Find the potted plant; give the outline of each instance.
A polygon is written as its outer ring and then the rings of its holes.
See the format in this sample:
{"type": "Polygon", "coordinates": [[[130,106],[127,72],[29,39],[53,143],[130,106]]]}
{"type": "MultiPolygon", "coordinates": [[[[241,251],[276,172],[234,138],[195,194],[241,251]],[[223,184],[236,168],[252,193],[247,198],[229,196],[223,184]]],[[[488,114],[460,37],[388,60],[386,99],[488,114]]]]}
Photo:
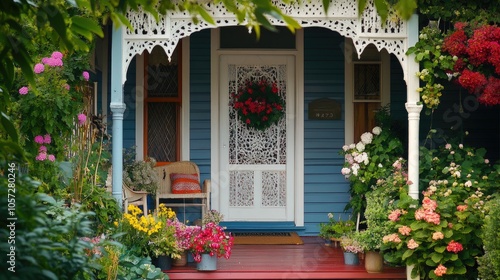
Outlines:
{"type": "Polygon", "coordinates": [[[201,228],[193,236],[191,245],[191,249],[194,259],[197,263],[197,270],[216,270],[217,262],[217,258],[224,257],[227,259],[230,257],[233,244],[233,237],[230,233],[226,233],[223,227],[213,222],[210,222],[201,228]]]}
{"type": "Polygon", "coordinates": [[[136,191],[146,191],[151,194],[155,196],[158,186],[158,177],[157,172],[153,169],[156,165],[156,160],[151,157],[147,157],[146,160],[135,160],[135,156],[134,147],[129,149],[125,150],[124,158],[123,183],[132,189],[136,191]]]}
{"type": "Polygon", "coordinates": [[[199,232],[201,228],[198,226],[189,226],[181,222],[176,218],[175,219],[167,221],[167,224],[172,226],[175,228],[174,237],[177,244],[177,247],[180,251],[180,258],[174,260],[172,264],[174,266],[183,266],[187,264],[187,253],[191,247],[191,241],[193,238],[194,234],[199,232]]]}
{"type": "Polygon", "coordinates": [[[161,262],[156,263],[163,270],[168,270],[168,261],[172,258],[180,258],[180,251],[174,238],[175,228],[166,222],[175,218],[175,212],[168,208],[164,204],[160,204],[158,209],[157,216],[150,215],[144,216],[141,209],[134,205],[129,205],[128,212],[123,214],[123,218],[119,221],[115,222],[117,237],[117,241],[126,246],[130,251],[134,252],[138,255],[146,257],[149,256],[153,258],[164,260],[167,262],[167,267],[161,267],[161,262]]]}
{"type": "Polygon", "coordinates": [[[363,252],[363,248],[359,242],[354,238],[354,234],[348,234],[350,235],[346,235],[341,238],[340,245],[344,253],[344,263],[348,265],[354,265],[359,264],[359,259],[358,254],[363,252]]]}
{"type": "Polygon", "coordinates": [[[159,267],[163,270],[169,270],[172,263],[172,259],[180,259],[182,250],[179,247],[175,237],[175,233],[176,229],[174,225],[171,224],[171,221],[176,218],[176,215],[171,208],[166,207],[164,204],[160,204],[157,211],[157,216],[155,217],[150,216],[141,218],[145,223],[149,223],[155,226],[152,230],[147,233],[150,237],[148,244],[149,246],[150,256],[157,259],[159,267]],[[157,228],[159,229],[155,234],[154,229],[157,228]]]}
{"type": "Polygon", "coordinates": [[[354,221],[350,219],[346,220],[342,220],[339,214],[339,217],[337,221],[334,217],[334,214],[328,212],[328,216],[329,220],[328,223],[320,223],[320,231],[319,236],[326,240],[328,245],[328,241],[334,241],[336,245],[340,240],[341,237],[354,231],[356,227],[354,221]]]}

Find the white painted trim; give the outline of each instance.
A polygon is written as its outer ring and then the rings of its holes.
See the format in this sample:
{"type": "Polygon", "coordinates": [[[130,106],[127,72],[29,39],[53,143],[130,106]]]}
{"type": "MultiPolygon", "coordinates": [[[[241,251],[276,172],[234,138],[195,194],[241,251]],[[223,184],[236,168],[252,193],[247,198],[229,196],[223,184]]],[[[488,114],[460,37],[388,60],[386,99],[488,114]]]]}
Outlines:
{"type": "Polygon", "coordinates": [[[296,80],[295,87],[295,135],[295,179],[295,222],[296,226],[304,226],[304,211],[305,213],[304,204],[305,199],[304,188],[304,106],[304,31],[301,29],[296,31],[296,45],[297,51],[295,55],[296,59],[295,64],[295,76],[296,80]]]}
{"type": "Polygon", "coordinates": [[[219,122],[219,63],[218,55],[219,43],[219,31],[216,29],[211,29],[211,48],[210,52],[211,58],[211,99],[211,143],[210,147],[211,163],[211,208],[220,212],[220,202],[219,198],[220,192],[220,185],[219,178],[220,174],[219,153],[219,131],[220,127],[219,122]]]}
{"type": "Polygon", "coordinates": [[[182,66],[182,96],[181,119],[181,142],[180,140],[181,146],[181,160],[190,160],[190,37],[182,38],[182,56],[181,60],[182,66]]]}
{"type": "Polygon", "coordinates": [[[144,145],[146,145],[144,142],[144,101],[145,97],[144,86],[144,68],[145,54],[143,53],[140,55],[136,55],[136,75],[135,98],[135,108],[136,106],[135,125],[136,127],[135,132],[136,160],[143,160],[145,155],[144,154],[144,145]]]}

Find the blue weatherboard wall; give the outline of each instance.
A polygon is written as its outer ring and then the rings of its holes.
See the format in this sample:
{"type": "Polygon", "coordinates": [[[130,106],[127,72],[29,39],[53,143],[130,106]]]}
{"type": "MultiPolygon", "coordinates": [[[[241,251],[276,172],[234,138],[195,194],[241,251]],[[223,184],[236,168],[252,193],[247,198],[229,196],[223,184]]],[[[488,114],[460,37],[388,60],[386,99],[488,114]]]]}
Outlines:
{"type": "Polygon", "coordinates": [[[210,154],[211,136],[210,87],[210,81],[211,77],[210,68],[210,30],[205,30],[192,34],[190,38],[190,130],[190,160],[194,161],[200,168],[200,179],[203,180],[210,177],[210,164],[211,158],[210,154]]]}
{"type": "MultiPolygon", "coordinates": [[[[339,152],[344,144],[344,58],[343,50],[344,38],[337,33],[323,28],[304,28],[304,35],[304,105],[305,109],[304,134],[304,171],[305,207],[305,230],[300,235],[317,235],[319,230],[319,223],[328,221],[328,212],[336,213],[337,218],[343,211],[346,204],[349,200],[349,186],[343,175],[340,173],[344,160],[339,152]],[[342,105],[342,120],[308,120],[308,104],[312,101],[321,98],[328,98],[338,100],[342,105]]],[[[342,218],[346,219],[348,215],[344,214],[342,218]]]]}

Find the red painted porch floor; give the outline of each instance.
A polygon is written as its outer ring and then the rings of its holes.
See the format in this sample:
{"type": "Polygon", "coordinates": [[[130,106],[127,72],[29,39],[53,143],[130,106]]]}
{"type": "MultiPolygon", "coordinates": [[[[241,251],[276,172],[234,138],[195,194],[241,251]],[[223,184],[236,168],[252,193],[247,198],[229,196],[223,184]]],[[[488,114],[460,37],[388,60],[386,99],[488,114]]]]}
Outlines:
{"type": "Polygon", "coordinates": [[[325,246],[322,240],[317,237],[302,237],[304,245],[234,245],[231,257],[227,260],[223,258],[218,259],[218,270],[211,272],[197,272],[195,262],[183,267],[174,267],[166,272],[171,279],[288,279],[406,279],[405,268],[384,267],[383,273],[366,273],[362,259],[359,265],[344,265],[342,250],[338,248],[325,246]]]}

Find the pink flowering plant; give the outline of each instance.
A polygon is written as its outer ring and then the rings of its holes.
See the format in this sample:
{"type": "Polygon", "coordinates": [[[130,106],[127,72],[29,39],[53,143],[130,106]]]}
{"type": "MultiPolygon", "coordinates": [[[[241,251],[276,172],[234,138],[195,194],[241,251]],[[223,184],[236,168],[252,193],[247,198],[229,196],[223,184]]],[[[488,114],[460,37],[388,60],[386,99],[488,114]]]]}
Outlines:
{"type": "Polygon", "coordinates": [[[23,80],[19,80],[19,89],[13,95],[17,102],[13,110],[17,116],[19,129],[23,137],[26,148],[40,160],[39,143],[33,141],[38,136],[52,135],[51,153],[57,160],[62,160],[64,153],[67,153],[67,142],[75,127],[75,123],[83,123],[83,116],[76,117],[82,111],[84,103],[80,83],[88,81],[89,74],[81,74],[82,60],[78,55],[65,58],[64,54],[58,51],[54,51],[48,56],[42,58],[34,65],[35,85],[29,85],[23,80]],[[74,74],[80,70],[80,74],[74,74]]]}
{"type": "Polygon", "coordinates": [[[175,219],[169,220],[167,221],[167,225],[171,226],[175,228],[174,236],[177,244],[177,246],[180,250],[181,251],[188,251],[191,247],[191,240],[193,239],[194,235],[200,232],[201,228],[202,227],[196,226],[189,226],[181,222],[176,218],[175,219]]]}
{"type": "Polygon", "coordinates": [[[426,188],[422,193],[421,199],[414,199],[408,195],[408,182],[400,181],[400,188],[393,205],[387,212],[387,220],[391,225],[392,231],[383,237],[382,249],[386,260],[395,264],[415,265],[412,274],[415,278],[418,274],[423,279],[477,279],[477,257],[484,255],[481,236],[483,220],[488,211],[483,206],[490,198],[499,179],[498,169],[494,169],[484,157],[485,149],[477,149],[467,148],[462,145],[454,145],[448,144],[437,150],[422,149],[422,182],[426,182],[426,188]]]}
{"type": "Polygon", "coordinates": [[[193,236],[190,249],[193,254],[195,262],[200,262],[201,260],[202,254],[208,254],[212,256],[223,257],[227,259],[230,257],[232,251],[233,241],[234,237],[230,233],[226,233],[223,227],[213,222],[209,222],[197,231],[193,236]]]}

